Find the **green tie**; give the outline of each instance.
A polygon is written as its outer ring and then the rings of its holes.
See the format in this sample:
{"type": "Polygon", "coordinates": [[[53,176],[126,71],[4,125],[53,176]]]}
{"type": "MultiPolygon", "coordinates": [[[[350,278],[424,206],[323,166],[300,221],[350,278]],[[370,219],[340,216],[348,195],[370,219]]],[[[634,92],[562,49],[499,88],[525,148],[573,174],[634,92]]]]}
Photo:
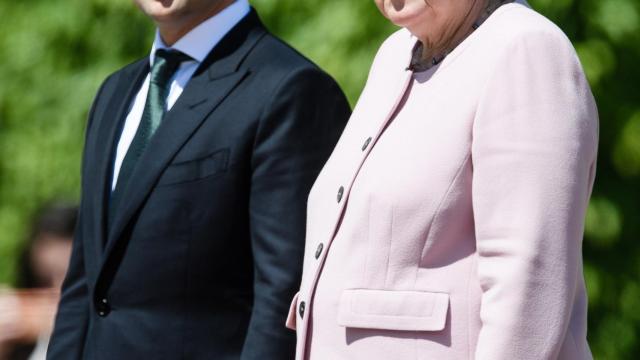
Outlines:
{"type": "Polygon", "coordinates": [[[139,126],[121,165],[115,189],[111,195],[109,217],[110,224],[121,196],[126,186],[131,179],[129,179],[134,170],[139,159],[161,123],[166,111],[166,101],[169,93],[172,77],[183,61],[191,60],[190,57],[178,51],[172,50],[158,49],[155,54],[154,63],[151,70],[148,92],[144,109],[139,126]]]}

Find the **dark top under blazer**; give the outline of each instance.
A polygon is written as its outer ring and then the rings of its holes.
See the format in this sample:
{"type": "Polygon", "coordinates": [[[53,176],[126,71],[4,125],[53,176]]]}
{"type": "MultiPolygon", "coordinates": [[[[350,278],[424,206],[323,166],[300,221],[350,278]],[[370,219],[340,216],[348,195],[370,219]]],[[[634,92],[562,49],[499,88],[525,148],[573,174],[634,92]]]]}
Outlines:
{"type": "Polygon", "coordinates": [[[100,88],[89,115],[83,162],[81,211],[69,270],[64,286],[48,356],[48,360],[75,359],[292,359],[295,345],[294,333],[284,327],[289,301],[299,284],[303,257],[306,200],[309,189],[337,141],[350,114],[349,105],[336,83],[316,66],[265,30],[254,10],[215,47],[191,79],[180,98],[166,116],[133,173],[110,229],[106,228],[113,155],[129,105],[149,70],[147,57],[111,75],[100,88]]]}

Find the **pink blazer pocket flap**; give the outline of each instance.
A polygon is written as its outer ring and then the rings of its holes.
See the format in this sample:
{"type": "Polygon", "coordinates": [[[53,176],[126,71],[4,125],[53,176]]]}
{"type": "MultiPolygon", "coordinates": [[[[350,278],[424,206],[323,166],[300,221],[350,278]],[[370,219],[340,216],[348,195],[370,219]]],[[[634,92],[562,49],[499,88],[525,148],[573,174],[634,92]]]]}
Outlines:
{"type": "Polygon", "coordinates": [[[342,293],[339,305],[338,322],[340,326],[355,328],[413,331],[439,331],[444,329],[446,324],[449,305],[449,294],[437,292],[358,289],[346,289],[342,293]]]}
{"type": "Polygon", "coordinates": [[[299,292],[294,295],[294,296],[290,305],[290,306],[286,321],[286,327],[293,330],[296,330],[296,316],[297,302],[299,294],[299,292]]]}

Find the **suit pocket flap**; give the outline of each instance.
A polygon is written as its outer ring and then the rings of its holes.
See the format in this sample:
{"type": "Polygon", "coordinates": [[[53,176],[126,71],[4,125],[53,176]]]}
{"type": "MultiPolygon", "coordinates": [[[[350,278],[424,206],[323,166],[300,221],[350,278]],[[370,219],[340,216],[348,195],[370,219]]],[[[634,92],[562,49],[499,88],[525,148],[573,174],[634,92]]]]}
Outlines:
{"type": "Polygon", "coordinates": [[[286,327],[293,330],[296,330],[296,312],[299,294],[299,293],[300,292],[296,293],[291,302],[286,322],[286,327]]]}
{"type": "Polygon", "coordinates": [[[449,295],[445,293],[416,291],[401,291],[358,289],[343,290],[339,305],[338,324],[345,327],[392,330],[419,331],[439,331],[444,329],[446,322],[449,305],[449,295]]]}
{"type": "Polygon", "coordinates": [[[159,185],[167,185],[183,183],[198,180],[204,178],[226,171],[228,164],[229,149],[223,149],[215,152],[205,157],[187,161],[172,164],[167,167],[159,181],[159,185]]]}

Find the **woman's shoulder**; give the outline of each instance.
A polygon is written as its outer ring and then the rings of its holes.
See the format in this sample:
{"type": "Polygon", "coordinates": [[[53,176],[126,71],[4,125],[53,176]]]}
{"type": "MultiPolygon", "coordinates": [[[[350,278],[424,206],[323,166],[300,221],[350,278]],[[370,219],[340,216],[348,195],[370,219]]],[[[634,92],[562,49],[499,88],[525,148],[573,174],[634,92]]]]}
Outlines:
{"type": "Polygon", "coordinates": [[[484,38],[485,42],[490,44],[498,52],[502,49],[507,50],[533,43],[557,49],[558,47],[563,48],[571,53],[574,52],[573,46],[563,30],[550,20],[527,5],[520,2],[515,2],[510,4],[504,5],[503,11],[494,14],[493,20],[491,18],[485,23],[487,27],[484,38]]]}

